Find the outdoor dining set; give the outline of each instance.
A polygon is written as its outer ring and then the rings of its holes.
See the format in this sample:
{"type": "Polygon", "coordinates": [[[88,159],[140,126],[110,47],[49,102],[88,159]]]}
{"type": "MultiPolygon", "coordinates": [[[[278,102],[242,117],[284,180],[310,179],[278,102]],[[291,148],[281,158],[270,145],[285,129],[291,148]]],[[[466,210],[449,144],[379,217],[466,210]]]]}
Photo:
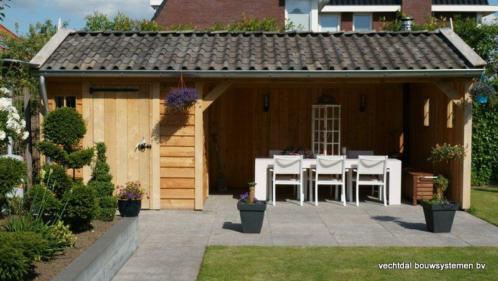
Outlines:
{"type": "Polygon", "coordinates": [[[318,155],[313,158],[305,158],[301,155],[273,155],[273,158],[256,158],[255,163],[256,198],[260,200],[269,200],[272,205],[276,206],[276,190],[280,187],[293,186],[297,192],[300,206],[306,199],[318,206],[319,187],[331,187],[335,189],[335,200],[339,201],[346,207],[347,201],[351,202],[355,201],[356,206],[359,206],[360,187],[370,186],[373,195],[385,205],[399,205],[401,200],[401,161],[384,156],[370,155],[362,155],[360,151],[359,154],[337,155],[318,155]]]}

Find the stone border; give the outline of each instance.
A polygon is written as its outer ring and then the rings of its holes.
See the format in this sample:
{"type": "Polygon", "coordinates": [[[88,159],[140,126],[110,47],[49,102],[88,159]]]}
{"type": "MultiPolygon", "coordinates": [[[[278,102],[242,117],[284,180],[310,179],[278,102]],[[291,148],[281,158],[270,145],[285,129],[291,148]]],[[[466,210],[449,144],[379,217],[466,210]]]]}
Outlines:
{"type": "Polygon", "coordinates": [[[119,222],[114,225],[105,233],[89,248],[84,252],[51,281],[65,281],[69,280],[80,281],[89,281],[93,280],[106,281],[110,281],[126,262],[138,247],[138,217],[133,218],[122,218],[119,222]]]}

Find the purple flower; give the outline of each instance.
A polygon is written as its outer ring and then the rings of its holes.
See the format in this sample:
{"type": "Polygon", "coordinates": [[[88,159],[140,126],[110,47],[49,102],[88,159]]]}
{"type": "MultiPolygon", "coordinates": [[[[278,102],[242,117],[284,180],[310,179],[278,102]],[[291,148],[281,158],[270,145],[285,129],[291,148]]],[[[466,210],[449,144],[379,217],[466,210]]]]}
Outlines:
{"type": "Polygon", "coordinates": [[[240,200],[247,200],[249,196],[249,194],[250,193],[246,192],[244,193],[240,196],[240,200]]]}
{"type": "Polygon", "coordinates": [[[169,93],[166,98],[166,102],[168,106],[174,109],[179,110],[183,110],[193,105],[197,101],[198,96],[197,92],[195,88],[173,88],[169,93]]]}

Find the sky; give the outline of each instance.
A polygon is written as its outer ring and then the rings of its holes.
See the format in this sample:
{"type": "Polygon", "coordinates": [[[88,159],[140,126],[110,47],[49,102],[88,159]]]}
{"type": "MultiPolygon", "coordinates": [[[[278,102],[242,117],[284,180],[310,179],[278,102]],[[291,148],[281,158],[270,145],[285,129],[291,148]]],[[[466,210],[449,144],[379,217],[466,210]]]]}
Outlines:
{"type": "MultiPolygon", "coordinates": [[[[75,29],[81,29],[84,25],[86,16],[97,11],[110,15],[114,15],[118,12],[122,12],[136,19],[150,19],[154,12],[149,4],[149,0],[10,0],[10,7],[5,11],[6,15],[3,24],[16,33],[23,34],[28,30],[29,25],[49,19],[56,23],[60,17],[64,21],[69,23],[69,27],[75,29]],[[18,28],[15,27],[17,22],[18,28]]],[[[489,0],[491,4],[498,5],[498,0],[489,0]]]]}

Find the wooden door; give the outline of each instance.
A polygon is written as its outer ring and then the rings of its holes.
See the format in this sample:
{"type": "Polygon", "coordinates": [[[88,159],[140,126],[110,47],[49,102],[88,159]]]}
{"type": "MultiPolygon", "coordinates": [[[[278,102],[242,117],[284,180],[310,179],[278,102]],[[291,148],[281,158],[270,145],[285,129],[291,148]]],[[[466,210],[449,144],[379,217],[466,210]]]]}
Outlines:
{"type": "Polygon", "coordinates": [[[142,208],[150,208],[151,182],[151,148],[141,149],[137,149],[137,144],[143,140],[148,144],[152,144],[152,132],[150,108],[150,93],[144,88],[125,89],[124,87],[122,91],[114,89],[111,91],[98,90],[93,92],[91,99],[92,116],[88,134],[92,136],[94,143],[105,141],[107,148],[107,161],[110,166],[114,184],[116,185],[123,185],[130,181],[139,181],[146,194],[142,201],[142,208]]]}

